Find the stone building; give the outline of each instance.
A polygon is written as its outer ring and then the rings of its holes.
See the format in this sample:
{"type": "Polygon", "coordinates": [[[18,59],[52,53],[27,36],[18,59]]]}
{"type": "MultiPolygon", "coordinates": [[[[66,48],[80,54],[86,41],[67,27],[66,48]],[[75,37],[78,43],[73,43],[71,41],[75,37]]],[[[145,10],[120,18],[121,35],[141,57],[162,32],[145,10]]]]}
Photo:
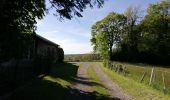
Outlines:
{"type": "Polygon", "coordinates": [[[36,34],[35,36],[34,34],[35,44],[35,52],[37,56],[46,57],[50,57],[54,58],[54,62],[57,62],[59,60],[60,50],[58,49],[62,49],[59,45],[53,42],[52,42],[49,40],[41,36],[36,34]]]}

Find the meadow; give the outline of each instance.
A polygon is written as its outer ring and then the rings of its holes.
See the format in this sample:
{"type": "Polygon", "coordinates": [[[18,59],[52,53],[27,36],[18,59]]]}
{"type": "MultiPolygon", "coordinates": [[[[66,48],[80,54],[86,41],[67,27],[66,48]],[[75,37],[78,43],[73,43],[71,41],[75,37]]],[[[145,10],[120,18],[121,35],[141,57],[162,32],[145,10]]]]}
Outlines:
{"type": "MultiPolygon", "coordinates": [[[[113,68],[112,69],[116,68],[114,67],[122,66],[122,68],[125,68],[125,73],[127,74],[123,74],[126,77],[128,77],[136,81],[140,82],[144,84],[149,85],[154,88],[159,90],[167,94],[169,94],[170,92],[170,68],[169,68],[166,66],[157,66],[145,64],[138,64],[140,63],[136,64],[120,62],[115,62],[115,60],[112,64],[113,68]],[[150,84],[150,80],[152,69],[153,68],[154,68],[153,72],[153,76],[152,81],[150,84]],[[144,76],[143,81],[141,81],[143,76],[144,76]]],[[[119,73],[121,74],[123,73],[119,73]]]]}

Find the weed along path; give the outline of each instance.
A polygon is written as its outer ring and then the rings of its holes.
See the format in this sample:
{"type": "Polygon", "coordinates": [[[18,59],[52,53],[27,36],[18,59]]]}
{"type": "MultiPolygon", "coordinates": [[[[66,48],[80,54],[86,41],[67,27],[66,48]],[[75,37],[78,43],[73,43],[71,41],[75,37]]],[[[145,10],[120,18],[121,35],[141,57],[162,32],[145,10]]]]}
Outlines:
{"type": "Polygon", "coordinates": [[[77,78],[76,76],[74,83],[73,81],[72,88],[77,91],[73,91],[72,90],[73,94],[77,94],[77,96],[73,95],[70,97],[68,98],[74,98],[78,100],[80,99],[83,100],[93,100],[98,98],[99,99],[104,99],[103,97],[108,100],[132,100],[132,98],[124,93],[122,89],[121,90],[117,84],[116,84],[103,72],[98,64],[87,62],[78,62],[80,63],[76,63],[82,67],[79,67],[77,74],[77,78]],[[88,74],[89,69],[91,69],[91,72],[93,75],[92,74],[90,78],[90,75],[88,74]],[[102,98],[96,96],[96,95],[103,95],[102,98]],[[100,91],[105,91],[105,94],[100,94],[102,92],[100,91]],[[81,95],[83,94],[87,94],[85,96],[81,95]],[[94,74],[96,76],[94,79],[94,74]],[[99,81],[94,81],[97,79],[99,81]],[[91,78],[92,76],[93,78],[91,78]],[[94,88],[95,86],[95,90],[94,88]],[[98,92],[99,94],[97,94],[98,92]],[[75,93],[76,92],[78,93],[75,93]]]}
{"type": "MultiPolygon", "coordinates": [[[[164,94],[154,90],[152,90],[152,88],[147,87],[136,82],[130,79],[125,78],[113,73],[114,72],[110,70],[101,66],[97,63],[87,62],[76,62],[72,63],[62,63],[52,67],[51,70],[48,75],[47,75],[42,78],[37,78],[27,85],[22,88],[18,89],[14,92],[6,99],[5,100],[133,100],[131,99],[138,100],[170,100],[168,96],[164,95],[164,94]],[[127,95],[124,91],[128,91],[128,92],[131,96],[127,95]],[[129,93],[128,87],[129,88],[131,89],[129,93]],[[128,85],[130,84],[131,86],[128,85]]],[[[4,100],[4,99],[0,98],[0,100],[4,100]]]]}
{"type": "Polygon", "coordinates": [[[94,65],[92,66],[95,72],[99,78],[100,80],[103,84],[108,90],[109,93],[111,97],[116,97],[121,99],[122,100],[132,100],[132,98],[123,92],[123,90],[109,78],[101,69],[98,64],[94,63],[96,64],[92,64],[94,65]]]}

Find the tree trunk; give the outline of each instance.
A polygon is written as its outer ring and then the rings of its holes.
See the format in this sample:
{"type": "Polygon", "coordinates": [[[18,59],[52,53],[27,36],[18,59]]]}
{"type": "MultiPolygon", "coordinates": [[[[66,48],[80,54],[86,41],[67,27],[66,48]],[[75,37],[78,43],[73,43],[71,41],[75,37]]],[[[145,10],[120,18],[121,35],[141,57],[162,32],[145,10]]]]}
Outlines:
{"type": "Polygon", "coordinates": [[[112,46],[110,46],[109,51],[109,60],[112,60],[112,46]]]}

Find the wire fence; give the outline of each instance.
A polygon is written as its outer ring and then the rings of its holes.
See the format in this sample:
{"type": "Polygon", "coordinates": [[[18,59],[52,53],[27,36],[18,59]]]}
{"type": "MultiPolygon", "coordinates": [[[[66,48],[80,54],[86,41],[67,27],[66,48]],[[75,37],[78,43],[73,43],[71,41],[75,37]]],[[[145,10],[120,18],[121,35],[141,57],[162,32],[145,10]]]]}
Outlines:
{"type": "Polygon", "coordinates": [[[154,66],[144,65],[138,65],[125,63],[115,62],[111,62],[113,63],[109,64],[109,68],[114,71],[125,76],[125,77],[129,77],[139,82],[150,86],[165,93],[166,94],[170,94],[170,72],[167,71],[170,71],[170,68],[163,68],[154,66]]]}

